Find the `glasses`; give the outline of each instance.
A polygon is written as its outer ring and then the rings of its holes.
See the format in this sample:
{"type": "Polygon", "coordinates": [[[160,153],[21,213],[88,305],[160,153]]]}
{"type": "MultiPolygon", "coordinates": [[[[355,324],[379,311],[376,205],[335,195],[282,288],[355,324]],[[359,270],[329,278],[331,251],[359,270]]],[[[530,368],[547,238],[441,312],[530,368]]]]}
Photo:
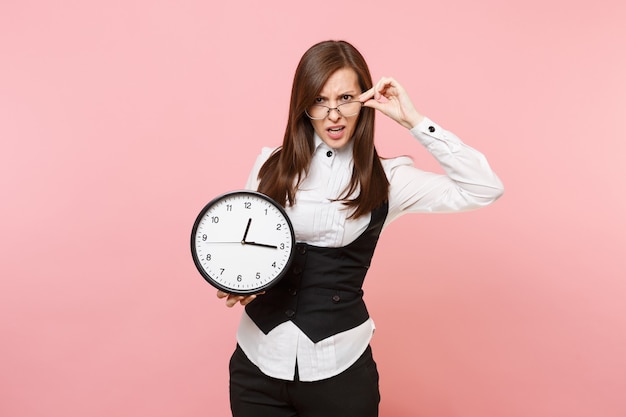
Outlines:
{"type": "Polygon", "coordinates": [[[358,115],[363,105],[363,103],[359,101],[352,101],[341,104],[334,108],[322,105],[313,105],[304,110],[308,117],[313,120],[320,120],[325,119],[329,115],[332,110],[336,110],[341,116],[346,117],[352,117],[358,115]]]}

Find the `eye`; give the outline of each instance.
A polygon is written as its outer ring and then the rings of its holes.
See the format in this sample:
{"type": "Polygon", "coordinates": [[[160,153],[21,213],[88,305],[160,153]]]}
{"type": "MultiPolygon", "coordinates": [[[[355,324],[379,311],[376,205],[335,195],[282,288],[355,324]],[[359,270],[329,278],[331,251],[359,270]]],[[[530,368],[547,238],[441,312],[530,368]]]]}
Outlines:
{"type": "Polygon", "coordinates": [[[317,104],[323,104],[325,100],[324,99],[323,97],[317,97],[316,99],[315,97],[314,103],[317,104]]]}
{"type": "Polygon", "coordinates": [[[341,97],[342,101],[346,102],[351,101],[353,100],[353,96],[348,94],[345,94],[341,97]]]}

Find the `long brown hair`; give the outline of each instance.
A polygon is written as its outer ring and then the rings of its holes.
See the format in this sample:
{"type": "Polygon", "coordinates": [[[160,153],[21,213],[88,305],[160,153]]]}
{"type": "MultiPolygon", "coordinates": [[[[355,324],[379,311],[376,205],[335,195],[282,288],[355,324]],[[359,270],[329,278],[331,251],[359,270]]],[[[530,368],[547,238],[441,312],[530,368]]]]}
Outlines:
{"type": "MultiPolygon", "coordinates": [[[[310,120],[305,113],[305,109],[312,104],[332,74],[343,68],[352,68],[357,75],[360,87],[364,92],[372,87],[372,79],[367,65],[362,55],[350,44],[344,41],[325,41],[312,46],[302,57],[294,75],[288,119],[282,146],[273,153],[261,168],[259,174],[260,183],[258,189],[284,206],[295,204],[297,188],[308,172],[314,148],[314,130],[310,120]]],[[[355,218],[368,213],[387,200],[389,184],[374,145],[374,108],[362,107],[353,136],[353,171],[349,185],[340,198],[347,206],[355,209],[350,217],[355,218]],[[358,190],[358,195],[351,199],[346,198],[358,190]]]]}

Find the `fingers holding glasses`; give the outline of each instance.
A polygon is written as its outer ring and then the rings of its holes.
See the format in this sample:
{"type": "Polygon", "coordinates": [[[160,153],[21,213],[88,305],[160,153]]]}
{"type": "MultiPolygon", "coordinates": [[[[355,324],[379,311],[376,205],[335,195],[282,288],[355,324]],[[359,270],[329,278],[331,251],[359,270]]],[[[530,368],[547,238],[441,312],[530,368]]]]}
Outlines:
{"type": "Polygon", "coordinates": [[[362,94],[359,98],[361,100],[373,99],[380,102],[384,102],[393,98],[397,98],[403,95],[406,95],[404,88],[394,79],[390,77],[382,77],[379,81],[374,84],[374,86],[362,94]]]}
{"type": "Polygon", "coordinates": [[[403,87],[394,79],[390,77],[382,77],[373,87],[360,95],[359,98],[363,105],[380,111],[400,124],[410,129],[420,123],[423,118],[423,116],[417,112],[410,98],[403,87]]]}

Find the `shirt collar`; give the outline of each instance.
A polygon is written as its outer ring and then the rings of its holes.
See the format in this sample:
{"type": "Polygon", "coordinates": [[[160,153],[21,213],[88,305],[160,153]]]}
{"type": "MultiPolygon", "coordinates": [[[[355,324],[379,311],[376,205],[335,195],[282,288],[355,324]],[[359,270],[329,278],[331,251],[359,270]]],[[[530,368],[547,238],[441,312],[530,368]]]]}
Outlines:
{"type": "Polygon", "coordinates": [[[342,160],[348,160],[352,159],[353,151],[353,140],[351,140],[343,147],[338,149],[334,149],[328,146],[321,138],[317,133],[314,133],[314,150],[313,155],[321,155],[328,159],[332,160],[336,157],[342,160]],[[332,153],[329,158],[328,151],[332,153]]]}

